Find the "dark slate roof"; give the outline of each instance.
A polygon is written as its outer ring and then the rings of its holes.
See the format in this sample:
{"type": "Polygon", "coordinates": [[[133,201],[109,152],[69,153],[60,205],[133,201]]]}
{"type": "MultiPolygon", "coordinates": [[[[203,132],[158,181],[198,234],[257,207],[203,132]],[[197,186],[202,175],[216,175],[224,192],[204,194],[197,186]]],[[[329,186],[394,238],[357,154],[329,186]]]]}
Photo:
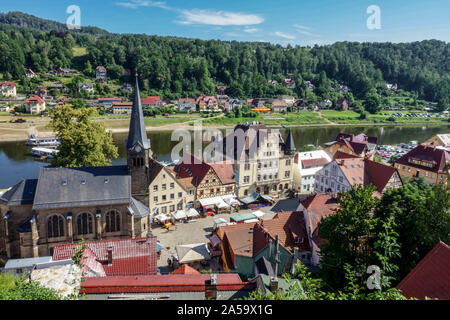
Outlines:
{"type": "Polygon", "coordinates": [[[264,274],[272,277],[275,276],[275,273],[273,269],[272,265],[269,260],[268,260],[263,256],[255,262],[255,263],[257,274],[264,274]]]}
{"type": "Polygon", "coordinates": [[[130,204],[128,208],[131,214],[135,217],[141,218],[144,217],[148,216],[150,212],[150,209],[141,202],[132,197],[131,200],[130,204]]]}
{"type": "Polygon", "coordinates": [[[131,116],[129,132],[128,138],[126,141],[126,145],[127,149],[131,149],[133,147],[138,143],[145,149],[150,149],[150,141],[147,137],[144,120],[140,96],[139,91],[138,80],[136,77],[133,105],[131,116]]]}
{"type": "Polygon", "coordinates": [[[9,206],[18,206],[23,205],[32,204],[35,196],[36,187],[38,179],[27,179],[23,180],[17,184],[0,196],[0,202],[5,204],[9,206]]]}
{"type": "Polygon", "coordinates": [[[292,129],[289,129],[289,133],[286,140],[285,145],[285,153],[288,154],[294,154],[296,151],[295,143],[293,138],[292,129]]]}
{"type": "Polygon", "coordinates": [[[131,197],[131,177],[126,166],[109,166],[105,167],[56,168],[41,168],[40,172],[34,200],[33,209],[65,208],[102,205],[129,204],[131,197]]]}

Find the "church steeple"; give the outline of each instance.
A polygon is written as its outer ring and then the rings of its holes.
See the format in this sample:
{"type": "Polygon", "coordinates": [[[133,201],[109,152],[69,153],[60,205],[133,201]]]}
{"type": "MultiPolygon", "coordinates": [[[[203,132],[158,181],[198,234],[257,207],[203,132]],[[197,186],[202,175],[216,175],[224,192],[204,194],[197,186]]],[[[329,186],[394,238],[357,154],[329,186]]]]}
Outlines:
{"type": "Polygon", "coordinates": [[[128,139],[126,141],[126,146],[128,150],[129,150],[135,147],[138,142],[142,148],[146,149],[150,149],[150,141],[147,137],[144,119],[141,102],[137,76],[135,85],[133,105],[132,110],[130,124],[128,139]]]}
{"type": "Polygon", "coordinates": [[[288,155],[294,155],[296,151],[296,150],[291,127],[285,143],[285,153],[288,155]]]}

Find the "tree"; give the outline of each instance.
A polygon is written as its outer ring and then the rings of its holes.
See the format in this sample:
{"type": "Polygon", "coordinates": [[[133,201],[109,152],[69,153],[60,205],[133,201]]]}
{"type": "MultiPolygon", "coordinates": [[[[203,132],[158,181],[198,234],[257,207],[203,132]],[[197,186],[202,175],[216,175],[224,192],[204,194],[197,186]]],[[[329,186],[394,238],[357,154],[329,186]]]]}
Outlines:
{"type": "Polygon", "coordinates": [[[71,167],[94,166],[104,166],[111,165],[111,159],[117,158],[118,154],[117,148],[113,142],[112,134],[106,131],[103,123],[99,122],[94,122],[91,118],[96,114],[96,110],[92,108],[74,109],[69,105],[55,107],[51,114],[51,125],[56,134],[60,139],[59,153],[52,161],[51,165],[54,167],[71,167]]]}
{"type": "Polygon", "coordinates": [[[398,242],[400,245],[400,251],[401,257],[397,257],[394,261],[399,267],[398,280],[402,278],[440,241],[450,244],[450,196],[449,187],[437,185],[432,187],[427,183],[421,179],[417,179],[410,182],[399,188],[387,190],[384,194],[374,213],[376,218],[386,221],[392,217],[396,226],[392,229],[398,234],[398,242]]]}
{"type": "Polygon", "coordinates": [[[373,114],[378,113],[381,109],[381,105],[379,96],[375,94],[370,94],[366,99],[364,104],[366,112],[367,111],[373,114]]]}
{"type": "Polygon", "coordinates": [[[44,287],[37,282],[28,279],[24,276],[19,278],[7,273],[0,273],[0,300],[62,300],[58,293],[54,290],[49,288],[44,287]]]}
{"type": "Polygon", "coordinates": [[[371,255],[375,229],[377,222],[371,217],[371,213],[379,200],[372,195],[376,188],[371,185],[365,188],[359,184],[357,187],[353,186],[349,191],[338,194],[337,201],[339,206],[335,214],[329,216],[319,222],[319,236],[327,241],[321,248],[321,258],[322,272],[325,280],[333,286],[342,287],[345,282],[345,272],[344,268],[345,264],[352,265],[356,271],[361,274],[365,274],[367,268],[374,259],[371,255]]]}

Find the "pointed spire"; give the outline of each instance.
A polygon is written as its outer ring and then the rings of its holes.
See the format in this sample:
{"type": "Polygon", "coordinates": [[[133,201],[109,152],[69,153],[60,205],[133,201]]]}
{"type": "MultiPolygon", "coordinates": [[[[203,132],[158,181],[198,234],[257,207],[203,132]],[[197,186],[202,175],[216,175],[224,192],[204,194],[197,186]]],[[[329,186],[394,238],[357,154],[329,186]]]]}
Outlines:
{"type": "Polygon", "coordinates": [[[147,137],[143,113],[140,96],[137,76],[135,85],[133,105],[132,110],[130,124],[128,139],[126,141],[126,145],[127,149],[132,149],[138,142],[145,149],[150,149],[150,141],[147,137]]]}
{"type": "Polygon", "coordinates": [[[292,130],[290,127],[289,132],[288,137],[287,137],[285,145],[285,153],[289,155],[291,155],[295,154],[296,150],[295,143],[293,137],[292,130]]]}

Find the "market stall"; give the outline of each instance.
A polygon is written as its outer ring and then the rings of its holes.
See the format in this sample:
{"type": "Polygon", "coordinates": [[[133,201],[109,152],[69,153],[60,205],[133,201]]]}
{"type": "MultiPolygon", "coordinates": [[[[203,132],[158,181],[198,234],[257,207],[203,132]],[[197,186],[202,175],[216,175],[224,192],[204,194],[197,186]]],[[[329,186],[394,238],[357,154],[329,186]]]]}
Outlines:
{"type": "Polygon", "coordinates": [[[179,221],[187,219],[187,214],[183,210],[179,210],[173,213],[172,214],[172,215],[175,220],[175,221],[179,221]]]}
{"type": "Polygon", "coordinates": [[[206,243],[196,243],[198,244],[176,245],[176,249],[178,260],[180,264],[184,264],[196,262],[201,261],[210,260],[211,256],[208,247],[206,243]]]}
{"type": "Polygon", "coordinates": [[[200,217],[200,215],[197,210],[193,209],[195,208],[191,208],[187,211],[186,215],[187,213],[187,219],[191,221],[192,221],[200,217]]]}
{"type": "Polygon", "coordinates": [[[230,218],[230,222],[243,223],[247,220],[256,219],[257,222],[257,217],[251,213],[246,213],[244,214],[231,216],[230,218]]]}

